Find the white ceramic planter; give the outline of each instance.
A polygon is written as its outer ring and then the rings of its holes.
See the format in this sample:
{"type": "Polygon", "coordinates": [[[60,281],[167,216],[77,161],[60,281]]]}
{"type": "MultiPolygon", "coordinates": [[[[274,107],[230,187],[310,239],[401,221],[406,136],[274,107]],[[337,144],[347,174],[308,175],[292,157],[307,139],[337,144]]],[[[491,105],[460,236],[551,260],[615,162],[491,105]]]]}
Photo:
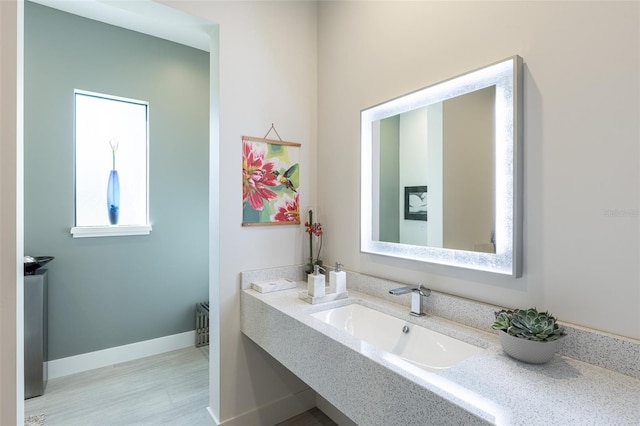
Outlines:
{"type": "Polygon", "coordinates": [[[521,361],[533,364],[542,364],[551,360],[557,351],[558,344],[558,340],[546,342],[534,341],[515,337],[503,331],[499,331],[499,338],[505,352],[510,356],[521,361]]]}

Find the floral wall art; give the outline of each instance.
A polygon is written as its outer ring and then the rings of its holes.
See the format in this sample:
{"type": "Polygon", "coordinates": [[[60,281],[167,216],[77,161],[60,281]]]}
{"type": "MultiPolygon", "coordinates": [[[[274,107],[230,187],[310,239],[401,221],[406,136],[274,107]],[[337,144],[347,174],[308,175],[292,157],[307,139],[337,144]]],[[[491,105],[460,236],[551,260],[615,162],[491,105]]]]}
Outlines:
{"type": "Polygon", "coordinates": [[[300,144],[289,142],[243,136],[242,140],[243,146],[243,215],[242,226],[249,226],[295,224],[300,224],[299,193],[299,150],[300,144]]]}

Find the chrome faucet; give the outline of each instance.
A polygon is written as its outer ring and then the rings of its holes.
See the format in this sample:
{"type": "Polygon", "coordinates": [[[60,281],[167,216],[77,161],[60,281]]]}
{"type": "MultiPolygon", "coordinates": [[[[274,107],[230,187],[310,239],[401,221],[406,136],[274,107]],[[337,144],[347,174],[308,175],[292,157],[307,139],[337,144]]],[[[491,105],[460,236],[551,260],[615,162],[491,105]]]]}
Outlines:
{"type": "Polygon", "coordinates": [[[422,313],[422,296],[426,297],[431,294],[431,290],[427,288],[421,284],[414,286],[407,286],[394,289],[390,290],[389,293],[396,296],[411,293],[411,310],[410,315],[415,316],[423,316],[426,314],[422,313]]]}

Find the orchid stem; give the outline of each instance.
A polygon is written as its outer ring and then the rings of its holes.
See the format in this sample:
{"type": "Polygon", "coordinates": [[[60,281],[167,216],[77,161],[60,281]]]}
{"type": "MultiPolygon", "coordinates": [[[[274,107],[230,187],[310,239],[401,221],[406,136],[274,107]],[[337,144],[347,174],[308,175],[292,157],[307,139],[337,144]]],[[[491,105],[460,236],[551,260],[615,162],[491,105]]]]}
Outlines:
{"type": "MultiPolygon", "coordinates": [[[[312,268],[314,264],[313,257],[313,240],[312,242],[313,237],[313,233],[311,231],[309,234],[310,241],[309,239],[310,255],[310,264],[312,268]]],[[[310,209],[308,213],[309,215],[309,222],[310,226],[313,226],[313,211],[310,209]]]]}

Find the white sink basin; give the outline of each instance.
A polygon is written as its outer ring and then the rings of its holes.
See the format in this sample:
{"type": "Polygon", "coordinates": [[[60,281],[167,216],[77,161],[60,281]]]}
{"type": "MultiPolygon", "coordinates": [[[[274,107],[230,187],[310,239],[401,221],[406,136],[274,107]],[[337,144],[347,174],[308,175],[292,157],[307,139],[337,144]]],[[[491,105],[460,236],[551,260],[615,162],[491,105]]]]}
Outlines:
{"type": "Polygon", "coordinates": [[[482,351],[482,349],[456,339],[366,307],[356,304],[352,304],[341,307],[327,310],[312,314],[312,316],[375,346],[387,352],[394,354],[415,365],[427,371],[435,372],[452,366],[482,351]]]}

